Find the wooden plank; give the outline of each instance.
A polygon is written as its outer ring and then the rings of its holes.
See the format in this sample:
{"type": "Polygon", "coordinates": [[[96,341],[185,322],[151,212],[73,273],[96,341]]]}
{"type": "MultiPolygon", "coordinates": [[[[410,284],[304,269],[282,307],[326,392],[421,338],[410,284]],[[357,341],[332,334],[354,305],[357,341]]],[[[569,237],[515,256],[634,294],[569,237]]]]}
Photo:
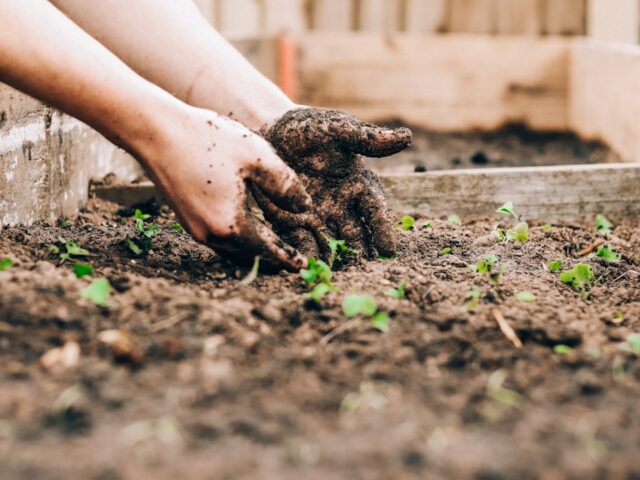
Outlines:
{"type": "Polygon", "coordinates": [[[424,128],[438,130],[492,129],[510,121],[521,121],[535,128],[561,130],[567,128],[567,101],[569,41],[562,38],[551,38],[457,35],[416,35],[397,34],[390,38],[377,34],[356,33],[336,35],[312,34],[299,38],[300,101],[308,104],[347,109],[369,120],[397,118],[424,128]]]}
{"type": "MultiPolygon", "coordinates": [[[[430,217],[440,217],[455,213],[464,217],[493,215],[497,207],[511,200],[517,207],[518,212],[526,219],[548,222],[565,222],[592,221],[599,212],[617,221],[627,218],[640,218],[640,166],[629,164],[540,167],[442,171],[420,174],[384,175],[380,177],[392,209],[399,213],[416,213],[430,217]]],[[[142,203],[154,198],[161,199],[150,182],[132,185],[96,187],[93,192],[97,197],[129,206],[142,203]]]]}
{"type": "Polygon", "coordinates": [[[299,33],[307,30],[307,25],[304,0],[260,0],[262,4],[263,24],[264,33],[268,35],[277,35],[299,33]]]}
{"type": "Polygon", "coordinates": [[[402,9],[400,0],[358,0],[356,3],[356,29],[363,31],[386,32],[394,32],[398,31],[404,26],[404,22],[401,18],[402,9]]]}
{"type": "Polygon", "coordinates": [[[640,218],[640,166],[629,164],[601,165],[509,168],[500,169],[447,171],[416,174],[382,176],[381,180],[392,207],[396,212],[420,214],[433,217],[438,217],[455,213],[462,216],[491,216],[501,204],[511,200],[525,219],[549,222],[561,222],[592,221],[599,212],[616,220],[627,218],[640,218]]]}
{"type": "Polygon", "coordinates": [[[543,10],[541,0],[497,0],[497,31],[501,34],[524,34],[537,35],[541,33],[543,28],[543,10]]]}
{"type": "Polygon", "coordinates": [[[219,0],[219,5],[218,10],[219,16],[218,20],[220,33],[231,39],[255,37],[262,33],[262,25],[261,16],[262,12],[260,0],[219,0]]]}
{"type": "Polygon", "coordinates": [[[553,35],[584,35],[586,30],[586,0],[545,0],[545,33],[553,35]]]}
{"type": "Polygon", "coordinates": [[[496,4],[495,0],[450,0],[451,6],[449,24],[449,31],[453,32],[476,33],[496,33],[496,4]]]}
{"type": "Polygon", "coordinates": [[[572,128],[584,137],[599,139],[605,142],[626,161],[640,162],[640,96],[637,89],[640,84],[640,47],[621,44],[605,43],[585,40],[575,43],[572,50],[571,73],[570,122],[572,128]]]}
{"type": "Polygon", "coordinates": [[[406,0],[405,17],[404,23],[406,32],[442,32],[446,30],[447,20],[447,10],[448,4],[447,0],[406,0]]]}
{"type": "Polygon", "coordinates": [[[353,0],[312,0],[311,8],[312,28],[315,30],[335,32],[341,32],[353,30],[355,22],[355,12],[353,0]]]}
{"type": "Polygon", "coordinates": [[[619,42],[637,44],[640,38],[640,1],[636,0],[615,0],[615,6],[611,0],[589,0],[588,23],[588,32],[591,37],[602,41],[619,42]]]}

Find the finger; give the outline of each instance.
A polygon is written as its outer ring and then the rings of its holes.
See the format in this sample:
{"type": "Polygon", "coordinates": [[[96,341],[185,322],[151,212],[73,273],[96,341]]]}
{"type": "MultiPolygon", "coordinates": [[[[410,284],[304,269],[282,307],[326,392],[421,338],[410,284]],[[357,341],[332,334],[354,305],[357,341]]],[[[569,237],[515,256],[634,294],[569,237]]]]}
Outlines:
{"type": "Polygon", "coordinates": [[[412,140],[412,132],[407,128],[392,129],[376,126],[376,125],[359,122],[357,129],[357,138],[354,144],[354,151],[368,157],[383,157],[395,154],[411,146],[412,140]]]}
{"type": "Polygon", "coordinates": [[[366,240],[368,233],[360,217],[353,213],[349,213],[345,212],[345,216],[339,220],[339,238],[345,241],[347,246],[360,252],[365,256],[369,256],[371,252],[367,245],[366,240]]]}
{"type": "Polygon", "coordinates": [[[372,238],[372,243],[379,255],[390,256],[396,254],[397,244],[397,230],[391,217],[384,194],[383,190],[375,173],[365,170],[364,175],[367,188],[360,195],[358,199],[358,209],[368,226],[370,230],[372,238]]]}
{"type": "Polygon", "coordinates": [[[257,160],[247,172],[247,178],[273,201],[273,203],[279,207],[294,213],[300,213],[309,210],[312,204],[312,199],[308,194],[299,178],[293,170],[289,167],[278,157],[274,154],[257,160]]]}

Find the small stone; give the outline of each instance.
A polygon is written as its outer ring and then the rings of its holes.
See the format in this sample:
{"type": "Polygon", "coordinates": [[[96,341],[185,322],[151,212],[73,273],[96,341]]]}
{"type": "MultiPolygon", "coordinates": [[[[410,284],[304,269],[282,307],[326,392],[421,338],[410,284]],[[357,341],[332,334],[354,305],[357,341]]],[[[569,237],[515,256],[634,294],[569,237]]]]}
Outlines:
{"type": "Polygon", "coordinates": [[[54,348],[48,351],[41,356],[40,361],[41,366],[52,373],[56,373],[76,367],[78,365],[81,351],[78,343],[74,341],[68,341],[61,347],[54,348]]]}

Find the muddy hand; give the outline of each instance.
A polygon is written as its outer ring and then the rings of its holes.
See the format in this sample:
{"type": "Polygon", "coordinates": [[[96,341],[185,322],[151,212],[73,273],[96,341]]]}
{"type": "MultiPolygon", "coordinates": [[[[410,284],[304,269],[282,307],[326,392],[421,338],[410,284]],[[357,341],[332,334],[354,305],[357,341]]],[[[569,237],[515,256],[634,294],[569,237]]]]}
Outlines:
{"type": "Polygon", "coordinates": [[[313,212],[298,215],[284,212],[263,195],[256,195],[258,201],[268,219],[282,236],[308,256],[320,255],[327,256],[325,235],[345,240],[350,247],[357,249],[369,257],[376,253],[383,255],[392,255],[396,249],[396,229],[390,216],[382,187],[375,173],[370,170],[361,156],[382,157],[394,154],[411,145],[411,132],[405,128],[393,130],[362,122],[346,112],[315,108],[299,108],[290,111],[278,120],[264,135],[285,162],[289,164],[299,175],[307,191],[314,200],[313,212]]]}

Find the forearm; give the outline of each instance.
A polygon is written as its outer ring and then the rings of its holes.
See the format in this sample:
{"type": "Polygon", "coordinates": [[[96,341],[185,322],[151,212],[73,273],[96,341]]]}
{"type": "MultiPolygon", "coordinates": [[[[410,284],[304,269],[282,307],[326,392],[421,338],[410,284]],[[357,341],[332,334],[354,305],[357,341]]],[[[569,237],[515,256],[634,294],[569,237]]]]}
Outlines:
{"type": "Polygon", "coordinates": [[[192,0],[102,0],[98,2],[89,2],[85,0],[51,0],[72,19],[143,76],[187,103],[202,108],[209,109],[236,119],[255,130],[271,123],[294,105],[277,87],[254,68],[225,40],[212,28],[200,14],[192,0]]]}
{"type": "Polygon", "coordinates": [[[116,57],[73,23],[45,0],[13,0],[0,2],[0,80],[63,110],[90,125],[114,142],[136,155],[143,140],[147,141],[154,135],[158,119],[165,118],[173,111],[179,109],[180,102],[159,88],[137,75],[116,57]]]}

